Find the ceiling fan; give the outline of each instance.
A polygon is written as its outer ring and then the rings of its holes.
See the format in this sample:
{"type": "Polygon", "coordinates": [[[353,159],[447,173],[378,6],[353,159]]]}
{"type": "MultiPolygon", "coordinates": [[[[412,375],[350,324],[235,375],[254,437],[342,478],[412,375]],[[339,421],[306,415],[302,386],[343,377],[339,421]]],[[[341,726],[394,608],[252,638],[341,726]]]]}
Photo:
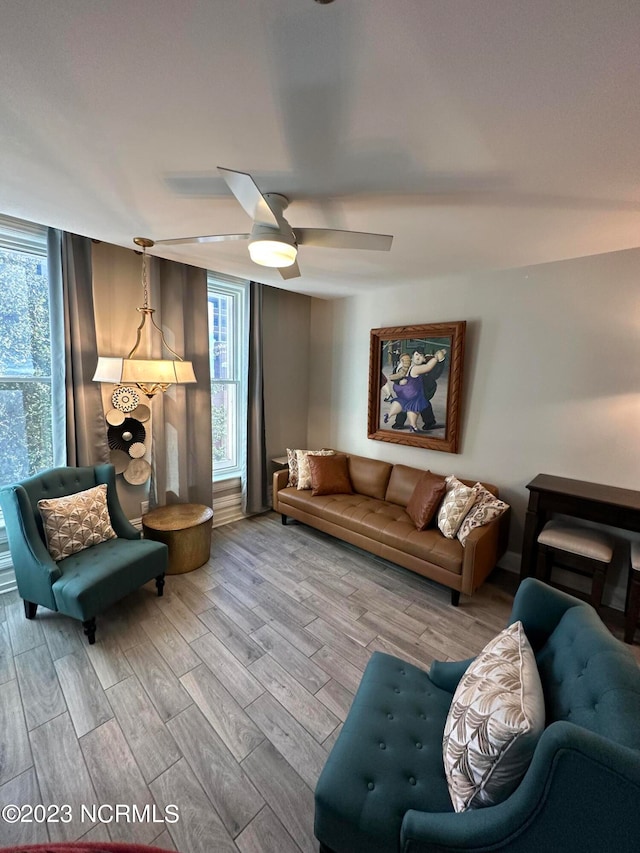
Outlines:
{"type": "Polygon", "coordinates": [[[219,172],[240,204],[253,221],[251,233],[214,235],[158,240],[156,244],[174,245],[197,242],[202,243],[249,239],[249,254],[253,261],[264,266],[277,268],[284,279],[292,279],[301,275],[296,259],[298,246],[305,245],[329,248],[360,249],[390,251],[393,237],[389,235],[315,228],[292,228],[282,214],[289,204],[285,196],[275,193],[261,193],[250,174],[219,167],[219,172]]]}

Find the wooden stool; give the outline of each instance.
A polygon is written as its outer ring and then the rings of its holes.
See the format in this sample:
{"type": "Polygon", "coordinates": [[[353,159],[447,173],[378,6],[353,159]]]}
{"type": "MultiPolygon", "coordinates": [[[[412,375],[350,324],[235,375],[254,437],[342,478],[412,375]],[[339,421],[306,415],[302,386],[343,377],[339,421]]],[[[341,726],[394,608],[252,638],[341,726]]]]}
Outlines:
{"type": "Polygon", "coordinates": [[[156,508],[142,517],[142,525],[145,538],[161,542],[167,545],[169,549],[167,574],[173,574],[189,572],[201,566],[208,561],[210,555],[211,531],[213,512],[211,508],[198,504],[172,504],[156,508]]]}
{"type": "MultiPolygon", "coordinates": [[[[598,611],[601,605],[607,571],[613,558],[614,544],[612,537],[597,530],[568,524],[560,521],[552,520],[545,525],[537,540],[539,553],[538,576],[549,583],[553,566],[557,566],[583,576],[592,578],[590,602],[598,611]]],[[[559,584],[551,584],[581,598],[580,593],[559,584]]]]}
{"type": "Polygon", "coordinates": [[[633,541],[631,545],[629,576],[628,599],[626,611],[625,625],[624,642],[629,644],[633,643],[635,631],[640,613],[640,542],[633,541]]]}

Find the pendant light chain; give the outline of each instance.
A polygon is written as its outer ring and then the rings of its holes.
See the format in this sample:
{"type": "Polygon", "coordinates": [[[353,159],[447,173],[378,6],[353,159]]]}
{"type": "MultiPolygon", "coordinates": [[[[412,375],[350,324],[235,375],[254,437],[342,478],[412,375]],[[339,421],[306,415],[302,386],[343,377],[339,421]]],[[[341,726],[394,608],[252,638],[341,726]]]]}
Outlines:
{"type": "Polygon", "coordinates": [[[142,274],[143,296],[143,306],[146,310],[149,306],[149,300],[147,278],[147,260],[146,247],[143,247],[143,255],[142,274]]]}

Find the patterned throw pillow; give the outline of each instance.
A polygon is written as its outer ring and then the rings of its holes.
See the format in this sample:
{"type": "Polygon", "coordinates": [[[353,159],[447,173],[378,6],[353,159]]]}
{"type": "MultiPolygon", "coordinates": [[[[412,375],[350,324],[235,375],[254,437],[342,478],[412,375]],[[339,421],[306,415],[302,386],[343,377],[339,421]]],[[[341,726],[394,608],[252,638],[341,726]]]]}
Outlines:
{"type": "Polygon", "coordinates": [[[42,517],[47,547],[53,559],[59,561],[90,546],[117,537],[111,525],[107,505],[107,485],[103,484],[84,491],[56,499],[47,499],[38,501],[38,508],[42,517]]]}
{"type": "Polygon", "coordinates": [[[465,485],[458,480],[453,474],[445,479],[447,492],[438,512],[437,524],[440,530],[447,539],[454,539],[461,524],[476,500],[476,493],[473,488],[465,485]]]}
{"type": "Polygon", "coordinates": [[[520,783],[529,765],[538,740],[544,728],[545,712],[543,691],[534,655],[521,622],[515,622],[490,642],[468,668],[455,691],[444,729],[443,754],[445,772],[453,805],[457,812],[496,804],[507,799],[520,783]]]}
{"type": "Polygon", "coordinates": [[[472,507],[464,518],[457,533],[457,537],[464,547],[467,537],[473,529],[483,526],[497,518],[509,509],[509,505],[499,499],[478,482],[473,487],[476,494],[476,500],[472,507]]]}
{"type": "MultiPolygon", "coordinates": [[[[287,486],[290,487],[297,487],[298,477],[297,450],[288,448],[286,449],[288,462],[289,476],[287,486]]],[[[305,453],[309,451],[301,451],[305,453]]]]}
{"type": "Polygon", "coordinates": [[[312,484],[311,473],[307,457],[310,455],[317,456],[328,456],[335,455],[335,451],[331,450],[306,451],[302,450],[296,450],[298,477],[297,489],[300,490],[312,489],[312,484]]]}

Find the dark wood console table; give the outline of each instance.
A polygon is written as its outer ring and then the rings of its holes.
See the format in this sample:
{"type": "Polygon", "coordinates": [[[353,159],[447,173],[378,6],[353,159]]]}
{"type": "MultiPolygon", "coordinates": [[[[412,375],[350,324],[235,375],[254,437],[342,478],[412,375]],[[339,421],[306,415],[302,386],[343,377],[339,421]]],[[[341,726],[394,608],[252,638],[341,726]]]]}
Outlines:
{"type": "Polygon", "coordinates": [[[524,531],[520,579],[536,574],[537,554],[537,538],[542,528],[554,512],[612,526],[624,530],[640,532],[640,492],[631,490],[543,474],[539,474],[526,486],[530,493],[524,531]]]}

